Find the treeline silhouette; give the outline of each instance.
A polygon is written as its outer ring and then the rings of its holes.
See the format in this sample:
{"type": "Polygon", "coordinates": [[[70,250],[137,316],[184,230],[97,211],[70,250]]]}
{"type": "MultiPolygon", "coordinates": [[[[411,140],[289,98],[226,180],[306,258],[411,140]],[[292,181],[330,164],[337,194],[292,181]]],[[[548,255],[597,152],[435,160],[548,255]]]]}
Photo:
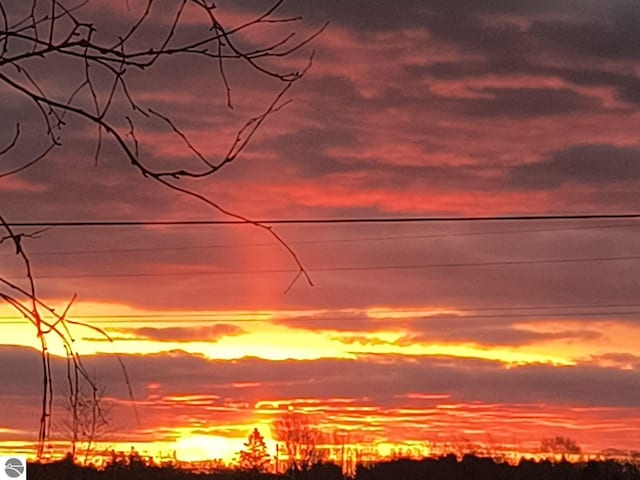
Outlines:
{"type": "MultiPolygon", "coordinates": [[[[640,480],[640,465],[607,460],[572,463],[566,461],[552,462],[548,460],[538,461],[523,459],[516,465],[497,462],[490,458],[466,455],[460,460],[453,454],[437,458],[425,458],[420,460],[400,459],[379,462],[368,465],[358,465],[353,480],[630,480],[640,480]]],[[[290,471],[278,474],[228,468],[196,472],[170,465],[157,465],[143,461],[140,457],[130,456],[122,460],[110,462],[102,469],[77,465],[69,458],[57,462],[45,463],[29,463],[27,471],[29,480],[142,480],[178,480],[201,479],[230,480],[346,480],[338,464],[318,462],[305,471],[290,471]]]]}
{"type": "Polygon", "coordinates": [[[585,463],[572,463],[565,461],[555,463],[548,460],[538,462],[524,459],[516,465],[505,463],[497,463],[491,458],[465,455],[460,462],[454,454],[437,459],[427,458],[419,460],[401,459],[376,463],[370,466],[359,466],[356,473],[356,480],[506,480],[640,480],[640,470],[637,465],[610,460],[602,461],[589,461],[585,463]]]}

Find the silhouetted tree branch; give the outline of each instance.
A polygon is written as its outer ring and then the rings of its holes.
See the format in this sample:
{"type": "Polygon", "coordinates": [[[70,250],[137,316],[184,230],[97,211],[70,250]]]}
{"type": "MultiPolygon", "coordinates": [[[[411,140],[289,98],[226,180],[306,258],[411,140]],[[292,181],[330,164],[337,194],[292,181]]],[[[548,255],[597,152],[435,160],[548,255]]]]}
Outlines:
{"type": "MultiPolygon", "coordinates": [[[[28,99],[44,123],[49,141],[44,150],[18,167],[0,174],[6,176],[36,165],[63,144],[67,115],[73,115],[96,128],[95,163],[99,161],[105,134],[114,141],[127,161],[145,177],[173,190],[192,197],[208,205],[221,213],[266,230],[288,251],[299,270],[294,280],[303,275],[311,285],[311,279],[295,253],[270,227],[226,209],[209,197],[178,183],[183,178],[199,179],[208,177],[236,160],[265,121],[288,103],[284,98],[292,86],[303,77],[311,64],[312,52],[298,71],[278,66],[277,60],[291,55],[303,48],[321,33],[325,26],[299,39],[287,28],[277,41],[261,46],[243,46],[242,37],[250,36],[255,27],[267,25],[287,25],[300,21],[299,17],[275,17],[284,0],[275,1],[265,12],[238,26],[224,27],[218,19],[215,4],[202,0],[176,0],[174,14],[163,38],[146,41],[140,32],[156,20],[153,14],[156,0],[147,0],[145,8],[137,17],[132,13],[130,28],[112,44],[96,39],[103,25],[83,15],[88,11],[89,1],[78,3],[55,0],[33,0],[30,8],[20,16],[20,9],[6,2],[0,2],[4,26],[0,33],[0,85],[7,89],[8,94],[28,99]],[[195,57],[205,64],[214,61],[226,90],[227,105],[233,109],[231,90],[224,66],[229,62],[241,62],[254,71],[281,84],[262,112],[248,119],[233,138],[225,155],[217,159],[208,158],[194,146],[187,136],[168,115],[138,102],[127,81],[132,71],[147,72],[162,59],[177,56],[195,57]],[[155,119],[165,124],[199,161],[200,167],[159,168],[151,166],[143,156],[136,132],[137,123],[155,119]],[[70,61],[73,69],[65,75],[64,95],[33,74],[31,62],[35,60],[53,64],[61,60],[70,61]],[[186,41],[175,38],[188,9],[190,14],[197,14],[209,24],[204,33],[186,41]],[[117,114],[117,109],[126,107],[130,113],[117,114]]],[[[18,123],[13,135],[0,154],[5,154],[17,146],[23,133],[18,123]]]]}
{"type": "Polygon", "coordinates": [[[104,435],[110,432],[113,428],[111,415],[112,407],[107,398],[106,387],[96,378],[92,377],[92,385],[85,381],[81,382],[75,390],[70,390],[64,399],[62,405],[67,415],[54,425],[59,434],[70,440],[70,454],[74,460],[78,454],[82,454],[84,458],[83,463],[86,464],[93,451],[96,442],[103,439],[104,435]]]}
{"type": "MultiPolygon", "coordinates": [[[[77,405],[80,392],[80,387],[83,382],[89,386],[95,395],[98,388],[84,366],[80,356],[74,348],[75,339],[68,326],[74,325],[92,329],[111,341],[111,337],[103,330],[94,326],[67,318],[69,311],[76,299],[75,293],[60,314],[38,296],[30,262],[23,245],[23,238],[36,238],[43,230],[27,234],[15,232],[0,214],[0,224],[7,233],[0,238],[0,244],[10,241],[14,244],[16,254],[22,261],[29,286],[25,288],[1,276],[0,283],[5,289],[0,289],[0,298],[15,309],[35,327],[40,346],[43,376],[43,382],[41,400],[40,429],[39,427],[37,457],[42,457],[46,440],[51,428],[53,392],[52,374],[48,341],[52,337],[62,343],[67,355],[67,380],[71,405],[77,405]]],[[[133,398],[130,382],[122,360],[118,357],[131,399],[133,398]]]]}
{"type": "Polygon", "coordinates": [[[297,412],[287,412],[275,419],[272,425],[273,437],[284,445],[284,449],[287,459],[289,472],[295,477],[300,476],[304,477],[312,466],[323,459],[326,455],[326,450],[322,448],[323,442],[323,434],[316,425],[312,423],[308,415],[297,412]]]}
{"type": "MultiPolygon", "coordinates": [[[[311,279],[297,255],[271,227],[225,208],[217,201],[183,182],[207,179],[239,158],[264,122],[289,103],[286,97],[293,85],[303,77],[312,63],[313,53],[308,53],[298,68],[292,69],[283,59],[298,54],[324,30],[326,24],[306,35],[298,36],[291,30],[302,18],[277,15],[285,0],[274,0],[263,12],[237,25],[222,25],[214,2],[206,0],[140,1],[131,6],[128,0],[106,2],[107,7],[126,6],[128,13],[121,19],[120,32],[113,34],[93,8],[91,0],[31,0],[26,2],[0,1],[0,99],[26,100],[31,107],[31,118],[39,119],[44,128],[44,134],[26,156],[20,146],[34,144],[33,130],[26,133],[23,125],[17,121],[7,137],[0,131],[0,179],[17,174],[37,165],[64,145],[71,118],[95,130],[95,148],[91,156],[95,165],[99,163],[105,142],[112,141],[124,160],[143,177],[171,190],[192,198],[223,214],[264,230],[287,251],[298,270],[286,291],[302,276],[312,286],[311,279]],[[233,93],[227,70],[230,64],[240,64],[261,77],[276,82],[271,98],[258,114],[246,120],[231,139],[226,153],[219,158],[210,158],[196,147],[169,112],[146,106],[138,99],[140,91],[131,84],[132,75],[154,78],[153,68],[162,60],[170,61],[180,57],[189,57],[201,67],[212,65],[216,68],[223,86],[226,107],[234,108],[233,93]],[[144,155],[145,143],[138,134],[143,125],[162,125],[191,151],[195,163],[168,167],[155,165],[144,155]],[[277,38],[262,43],[250,41],[256,29],[262,27],[277,31],[277,38]],[[200,25],[185,34],[186,17],[200,25]],[[64,76],[51,76],[64,62],[64,76]]],[[[70,393],[77,403],[81,381],[87,381],[95,393],[96,388],[74,347],[70,325],[92,328],[108,338],[107,332],[67,317],[75,295],[60,313],[38,296],[34,274],[23,244],[25,239],[36,238],[41,232],[18,232],[0,215],[0,244],[10,245],[21,261],[25,274],[24,285],[11,281],[0,273],[0,297],[34,325],[42,353],[43,386],[38,453],[40,457],[50,429],[53,390],[49,357],[48,338],[55,337],[62,343],[67,352],[70,393]]],[[[131,385],[121,362],[131,397],[131,385]]]]}
{"type": "Polygon", "coordinates": [[[543,453],[547,453],[555,455],[561,455],[564,460],[566,455],[578,455],[582,453],[582,450],[575,440],[569,437],[559,436],[544,438],[540,441],[540,451],[543,453]]]}

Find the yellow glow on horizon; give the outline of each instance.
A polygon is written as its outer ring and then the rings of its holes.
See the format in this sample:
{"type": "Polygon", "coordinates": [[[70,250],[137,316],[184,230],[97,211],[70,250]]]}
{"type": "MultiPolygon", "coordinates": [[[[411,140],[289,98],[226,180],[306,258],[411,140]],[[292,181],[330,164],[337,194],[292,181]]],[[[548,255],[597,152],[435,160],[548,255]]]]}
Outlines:
{"type": "MultiPolygon", "coordinates": [[[[609,435],[608,430],[624,433],[637,427],[635,409],[626,414],[613,410],[599,414],[586,411],[568,411],[566,406],[530,406],[460,403],[447,391],[418,391],[410,393],[393,408],[377,404],[375,400],[347,398],[306,398],[309,390],[302,388],[283,395],[277,386],[263,389],[251,378],[226,379],[225,389],[258,388],[246,399],[222,398],[220,402],[208,401],[217,393],[214,388],[209,396],[189,391],[189,385],[170,392],[156,391],[153,384],[147,384],[148,397],[139,399],[164,409],[144,431],[118,432],[122,441],[101,445],[105,452],[112,449],[128,454],[133,446],[143,456],[193,462],[221,459],[226,463],[233,462],[253,428],[258,427],[273,459],[276,453],[269,422],[287,409],[322,418],[327,432],[347,431],[366,440],[368,447],[377,449],[380,458],[411,449],[412,454],[430,454],[426,443],[411,443],[422,434],[411,429],[423,422],[436,439],[447,440],[463,433],[478,441],[497,429],[538,438],[558,432],[592,432],[594,437],[609,435]],[[229,417],[221,417],[216,409],[207,409],[212,403],[221,403],[229,417]],[[191,421],[191,411],[201,407],[205,413],[197,422],[191,421]]],[[[99,335],[90,329],[72,326],[76,349],[82,356],[100,352],[136,355],[165,353],[177,349],[211,359],[232,360],[249,356],[278,361],[326,358],[353,359],[370,357],[376,362],[412,362],[412,357],[438,356],[453,366],[461,364],[460,358],[499,362],[505,368],[535,363],[569,366],[595,359],[593,364],[624,368],[625,352],[636,352],[640,339],[640,326],[614,321],[546,321],[517,323],[514,328],[543,333],[579,332],[588,329],[597,334],[569,341],[562,337],[510,346],[487,346],[471,343],[402,343],[410,332],[379,328],[399,319],[395,326],[417,316],[437,315],[456,311],[440,308],[393,308],[351,309],[347,313],[365,315],[372,319],[372,331],[361,331],[351,337],[364,340],[348,342],[349,334],[333,330],[294,328],[272,322],[276,319],[303,317],[312,319],[344,316],[345,310],[221,311],[154,311],[106,303],[79,303],[71,309],[71,318],[85,319],[100,328],[110,328],[114,336],[135,338],[135,329],[144,326],[156,328],[195,328],[218,323],[236,324],[246,331],[242,334],[225,336],[216,341],[160,341],[140,338],[110,342],[82,339],[99,335]],[[609,351],[623,354],[601,359],[596,358],[609,351]]],[[[0,315],[12,319],[0,324],[0,343],[40,348],[34,326],[18,319],[16,312],[0,306],[0,315]]],[[[3,424],[0,433],[7,440],[23,437],[30,440],[10,443],[0,441],[0,452],[33,454],[35,433],[12,431],[3,424]],[[7,452],[6,448],[22,449],[7,452]]],[[[49,345],[52,355],[65,356],[62,345],[52,337],[49,345]]],[[[326,392],[328,397],[342,392],[326,392]]]]}
{"type": "Polygon", "coordinates": [[[178,460],[190,462],[211,460],[214,459],[222,459],[226,461],[231,461],[242,448],[242,440],[219,436],[195,434],[196,435],[186,435],[178,439],[175,443],[174,447],[176,454],[178,460]]]}
{"type": "MultiPolygon", "coordinates": [[[[69,317],[107,330],[113,337],[130,338],[112,343],[99,339],[99,333],[86,327],[71,326],[78,354],[89,355],[98,353],[153,354],[174,350],[179,350],[213,359],[235,359],[251,356],[272,360],[334,358],[355,358],[365,354],[388,355],[434,355],[475,358],[499,361],[509,364],[536,363],[550,363],[560,365],[573,365],[580,359],[587,359],[612,351],[633,353],[640,342],[640,326],[604,321],[586,323],[578,321],[562,322],[544,321],[515,325],[518,329],[552,333],[568,329],[577,330],[584,329],[586,325],[601,336],[573,341],[562,339],[548,339],[521,345],[491,347],[469,343],[394,344],[398,339],[399,331],[363,332],[361,337],[384,340],[378,343],[343,342],[332,330],[308,330],[270,323],[275,319],[322,316],[363,313],[373,320],[396,319],[409,319],[417,317],[461,313],[452,307],[413,307],[409,308],[375,307],[359,309],[317,310],[256,310],[156,311],[137,308],[128,305],[105,302],[77,302],[71,308],[69,317]],[[118,331],[146,326],[158,329],[199,327],[222,323],[237,325],[246,331],[239,335],[224,336],[216,341],[161,341],[135,336],[132,331],[118,331]]],[[[7,304],[0,306],[0,337],[3,344],[25,346],[40,349],[34,326],[23,319],[7,304]]],[[[65,356],[63,344],[51,336],[49,346],[51,354],[65,356]]],[[[67,300],[51,300],[50,304],[61,310],[66,306],[67,300]]],[[[597,360],[604,365],[606,360],[597,360]]]]}
{"type": "Polygon", "coordinates": [[[353,356],[345,352],[342,344],[331,339],[325,334],[302,330],[291,329],[283,326],[268,324],[261,324],[253,327],[251,332],[246,335],[224,338],[219,342],[208,345],[204,354],[211,358],[238,358],[246,356],[252,356],[274,360],[297,359],[314,359],[326,357],[344,358],[353,356]]]}

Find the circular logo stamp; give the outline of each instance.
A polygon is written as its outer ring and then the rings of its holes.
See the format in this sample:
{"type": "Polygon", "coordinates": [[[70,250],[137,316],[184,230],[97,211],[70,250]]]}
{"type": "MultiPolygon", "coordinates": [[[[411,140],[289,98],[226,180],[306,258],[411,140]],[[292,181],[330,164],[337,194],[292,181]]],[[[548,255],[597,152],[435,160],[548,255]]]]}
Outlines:
{"type": "Polygon", "coordinates": [[[22,477],[25,472],[25,466],[22,460],[18,458],[10,458],[6,460],[4,467],[4,471],[8,478],[18,478],[22,477]]]}

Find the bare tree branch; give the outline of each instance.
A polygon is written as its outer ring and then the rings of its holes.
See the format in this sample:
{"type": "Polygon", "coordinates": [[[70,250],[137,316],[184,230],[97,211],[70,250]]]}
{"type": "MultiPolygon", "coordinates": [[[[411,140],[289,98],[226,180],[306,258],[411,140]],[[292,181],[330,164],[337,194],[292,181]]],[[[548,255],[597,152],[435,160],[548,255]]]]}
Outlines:
{"type": "MultiPolygon", "coordinates": [[[[34,141],[33,131],[25,131],[25,123],[16,123],[14,133],[0,148],[0,156],[6,165],[0,172],[0,179],[19,174],[35,166],[64,144],[70,118],[95,130],[93,164],[97,165],[106,142],[114,142],[125,160],[142,176],[169,190],[191,198],[214,210],[265,231],[286,251],[298,268],[285,293],[302,277],[312,286],[312,281],[299,256],[272,227],[225,208],[219,201],[204,194],[191,183],[185,187],[184,179],[205,180],[240,157],[265,122],[287,105],[289,91],[307,72],[313,62],[313,52],[309,52],[298,71],[280,60],[302,51],[325,30],[326,24],[299,36],[289,28],[302,20],[297,16],[276,17],[285,0],[275,0],[262,12],[238,25],[224,25],[219,21],[215,4],[206,0],[176,0],[169,5],[169,19],[160,18],[159,0],[147,0],[135,15],[128,4],[130,18],[115,39],[102,36],[104,26],[91,10],[90,0],[31,0],[30,4],[0,0],[0,98],[6,97],[30,104],[32,117],[44,127],[44,140],[34,141]],[[171,114],[143,104],[130,81],[131,72],[144,76],[155,75],[151,70],[162,60],[169,61],[178,57],[187,57],[216,68],[224,90],[225,107],[234,108],[230,64],[235,63],[275,85],[271,98],[256,115],[248,117],[231,139],[225,155],[212,159],[198,148],[171,114]],[[167,126],[171,134],[185,146],[197,161],[196,167],[186,166],[155,168],[144,155],[144,124],[158,121],[167,126]],[[190,6],[201,16],[205,30],[185,36],[183,23],[190,6]],[[278,36],[263,45],[250,40],[257,28],[266,28],[278,36]],[[46,77],[41,71],[53,71],[61,60],[69,66],[63,82],[46,77]],[[158,29],[164,24],[161,35],[144,36],[149,27],[158,29]],[[20,148],[23,144],[30,148],[26,155],[20,148]]],[[[49,339],[55,339],[63,345],[67,355],[67,378],[71,403],[78,407],[81,382],[86,382],[96,389],[75,348],[71,328],[89,328],[112,340],[102,329],[69,318],[75,294],[60,314],[39,295],[31,264],[23,243],[36,238],[45,231],[17,232],[0,214],[0,244],[10,244],[26,273],[24,282],[12,282],[0,273],[0,298],[34,326],[40,345],[43,376],[38,455],[42,454],[50,430],[53,397],[49,339]]],[[[134,394],[124,363],[118,358],[131,400],[134,394]]]]}

